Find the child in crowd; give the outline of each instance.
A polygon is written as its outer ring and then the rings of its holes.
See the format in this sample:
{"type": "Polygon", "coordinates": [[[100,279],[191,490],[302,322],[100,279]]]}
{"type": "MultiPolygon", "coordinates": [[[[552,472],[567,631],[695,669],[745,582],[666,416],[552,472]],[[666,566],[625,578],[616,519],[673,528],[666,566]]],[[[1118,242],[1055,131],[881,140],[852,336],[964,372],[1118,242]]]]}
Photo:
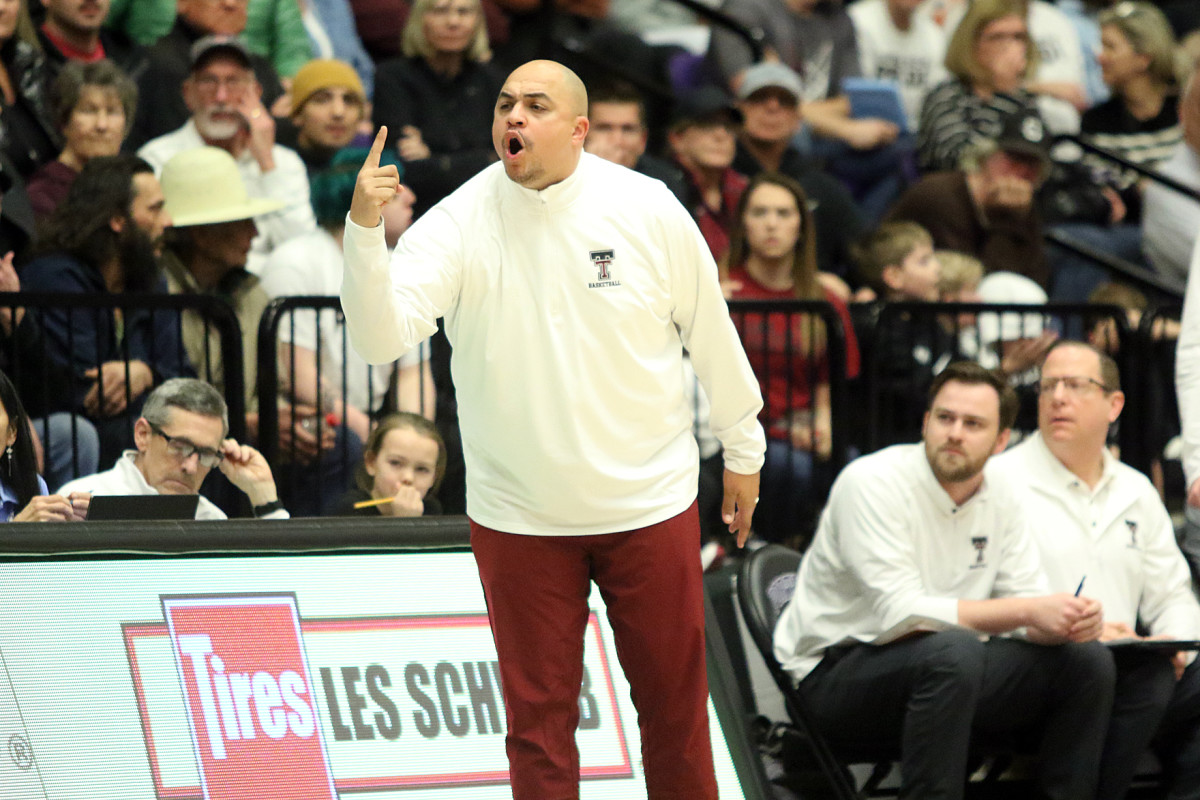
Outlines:
{"type": "MultiPolygon", "coordinates": [[[[948,250],[936,250],[935,255],[941,268],[938,284],[939,301],[946,303],[977,303],[981,301],[978,289],[985,271],[982,262],[969,254],[948,250]]],[[[974,358],[977,352],[976,314],[969,312],[962,312],[955,315],[946,314],[939,317],[943,327],[953,333],[959,341],[959,356],[974,358]]]]}
{"type": "Polygon", "coordinates": [[[939,299],[943,302],[979,302],[978,288],[984,273],[984,267],[981,261],[970,255],[952,250],[938,250],[933,254],[941,267],[937,285],[939,299]]]}
{"type": "Polygon", "coordinates": [[[343,498],[341,514],[348,515],[411,517],[438,515],[442,509],[433,494],[445,473],[447,454],[442,438],[433,423],[418,414],[401,412],[386,416],[372,431],[366,442],[363,462],[356,475],[356,487],[343,498]]]}
{"type": "Polygon", "coordinates": [[[856,265],[863,283],[872,287],[882,301],[858,316],[860,338],[870,342],[870,369],[867,380],[875,380],[881,402],[872,413],[878,427],[866,445],[871,448],[895,443],[914,441],[920,437],[919,423],[924,411],[926,392],[933,378],[953,358],[957,344],[936,313],[913,307],[890,308],[893,303],[935,304],[940,300],[939,285],[941,266],[934,252],[932,236],[920,224],[905,221],[882,223],[853,249],[856,265]]]}
{"type": "Polygon", "coordinates": [[[854,249],[854,255],[862,282],[873,288],[881,299],[892,301],[934,302],[939,299],[938,284],[941,268],[933,249],[933,239],[921,225],[911,222],[888,222],[880,225],[860,241],[854,249]]]}

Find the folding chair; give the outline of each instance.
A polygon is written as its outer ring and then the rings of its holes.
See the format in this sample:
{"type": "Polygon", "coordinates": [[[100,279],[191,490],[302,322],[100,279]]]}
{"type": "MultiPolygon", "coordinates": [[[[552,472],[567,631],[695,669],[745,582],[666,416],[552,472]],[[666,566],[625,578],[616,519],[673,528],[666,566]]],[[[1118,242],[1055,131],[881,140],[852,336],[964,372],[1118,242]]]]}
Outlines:
{"type": "MultiPolygon", "coordinates": [[[[769,544],[746,555],[738,574],[737,589],[738,603],[750,634],[782,695],[796,733],[824,782],[837,800],[856,800],[861,796],[847,768],[818,729],[806,704],[795,689],[791,676],[785,672],[774,656],[773,632],[783,609],[791,599],[795,586],[795,579],[802,555],[796,551],[778,544],[769,544]]],[[[869,763],[874,765],[872,773],[862,789],[864,794],[870,794],[891,770],[891,763],[896,754],[855,754],[850,763],[869,763]]]]}

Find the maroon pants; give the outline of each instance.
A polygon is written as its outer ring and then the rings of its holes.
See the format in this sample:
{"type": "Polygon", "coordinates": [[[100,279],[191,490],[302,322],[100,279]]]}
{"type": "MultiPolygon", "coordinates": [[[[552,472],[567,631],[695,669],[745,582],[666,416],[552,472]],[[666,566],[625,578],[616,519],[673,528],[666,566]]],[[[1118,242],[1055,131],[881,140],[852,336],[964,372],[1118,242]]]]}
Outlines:
{"type": "Polygon", "coordinates": [[[574,800],[579,797],[580,758],[575,742],[590,581],[595,580],[606,605],[618,655],[638,713],[645,778],[650,800],[712,800],[717,798],[708,721],[702,576],[698,552],[700,543],[696,504],[685,512],[661,523],[633,531],[589,536],[548,536],[501,533],[471,522],[471,543],[481,578],[498,655],[508,728],[506,744],[514,800],[574,800]]]}

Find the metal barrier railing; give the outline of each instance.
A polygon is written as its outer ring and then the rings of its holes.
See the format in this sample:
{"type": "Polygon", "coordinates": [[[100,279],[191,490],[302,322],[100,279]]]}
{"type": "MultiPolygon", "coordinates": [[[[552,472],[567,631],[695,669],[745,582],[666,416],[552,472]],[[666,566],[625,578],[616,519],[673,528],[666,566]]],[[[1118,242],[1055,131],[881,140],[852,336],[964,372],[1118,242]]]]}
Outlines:
{"type": "MultiPolygon", "coordinates": [[[[195,374],[210,381],[222,379],[230,416],[230,434],[239,439],[244,436],[244,385],[240,327],[230,306],[220,299],[206,296],[151,294],[71,294],[21,292],[0,294],[0,361],[19,392],[32,419],[63,412],[71,414],[71,472],[77,472],[79,420],[85,420],[132,444],[132,426],[145,394],[135,397],[130,387],[131,362],[144,359],[152,369],[154,384],[179,374],[195,374]],[[84,372],[112,361],[125,362],[125,408],[115,414],[87,407],[86,397],[96,381],[84,372]],[[205,335],[199,358],[189,357],[182,331],[185,317],[191,317],[205,335]],[[215,341],[219,352],[212,352],[211,343],[215,341]]],[[[54,443],[49,437],[43,444],[48,451],[54,443]]],[[[54,436],[48,426],[43,438],[54,436]]],[[[106,469],[112,464],[100,462],[99,469],[106,469]]]]}
{"type": "MultiPolygon", "coordinates": [[[[1056,231],[1048,230],[1043,234],[1046,241],[1084,258],[1140,288],[1145,288],[1178,300],[1182,299],[1184,287],[1171,277],[1161,275],[1144,267],[1103,251],[1056,231]]],[[[1152,181],[1200,203],[1200,191],[1163,174],[1156,169],[1130,160],[1092,142],[1087,134],[1061,134],[1055,137],[1055,142],[1070,142],[1096,158],[1116,165],[1126,171],[1135,173],[1142,179],[1152,181]]]]}
{"type": "MultiPolygon", "coordinates": [[[[1035,362],[1021,359],[1021,340],[1030,341],[1047,334],[1083,340],[1099,325],[1112,325],[1118,348],[1114,355],[1124,375],[1134,375],[1136,360],[1135,345],[1124,308],[1093,304],[1056,304],[1038,305],[971,303],[882,303],[872,332],[864,332],[865,374],[868,426],[865,449],[874,450],[890,444],[920,440],[927,391],[935,375],[953,360],[973,360],[994,368],[1009,360],[1010,376],[1023,402],[1016,429],[1024,433],[1036,429],[1035,362]]],[[[1136,464],[1142,463],[1139,441],[1129,425],[1121,427],[1122,449],[1136,464]]]]}
{"type": "Polygon", "coordinates": [[[758,533],[771,541],[789,541],[812,534],[818,513],[834,477],[852,457],[847,374],[847,333],[837,312],[825,301],[781,301],[735,300],[729,303],[730,312],[764,396],[764,409],[760,417],[768,436],[768,457],[761,480],[762,502],[755,522],[758,533]],[[828,432],[822,417],[828,413],[828,432]]]}
{"type": "MultiPolygon", "coordinates": [[[[331,452],[322,452],[323,463],[334,465],[349,481],[361,457],[361,446],[376,421],[391,411],[406,410],[432,418],[434,398],[432,378],[428,368],[429,344],[425,341],[414,354],[387,365],[369,365],[352,349],[337,296],[295,296],[275,298],[265,309],[259,325],[257,364],[259,411],[259,448],[271,464],[304,464],[305,458],[298,448],[300,428],[320,442],[336,441],[331,452]]],[[[318,505],[323,514],[332,511],[324,500],[318,505]]],[[[286,495],[291,487],[281,486],[286,495]]],[[[289,471],[287,479],[296,477],[289,471]]]]}

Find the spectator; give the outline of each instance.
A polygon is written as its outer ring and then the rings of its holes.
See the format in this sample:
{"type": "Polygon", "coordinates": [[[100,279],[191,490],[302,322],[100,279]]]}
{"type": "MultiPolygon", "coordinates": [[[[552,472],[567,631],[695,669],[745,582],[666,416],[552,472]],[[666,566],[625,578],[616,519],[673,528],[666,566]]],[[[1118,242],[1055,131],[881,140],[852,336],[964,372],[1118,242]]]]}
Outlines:
{"type": "MultiPolygon", "coordinates": [[[[981,313],[978,323],[978,347],[977,360],[986,366],[999,368],[1001,372],[1013,378],[1015,384],[1027,386],[1032,392],[1032,381],[1036,379],[1033,370],[1056,340],[1057,332],[1047,325],[1043,309],[1048,299],[1044,290],[1029,278],[1010,272],[992,272],[984,277],[978,286],[979,302],[998,305],[1022,305],[1031,307],[1026,313],[988,311],[981,313]]],[[[1034,426],[1022,424],[1030,420],[1019,419],[1019,430],[1029,430],[1034,426]]]]}
{"type": "Polygon", "coordinates": [[[336,59],[351,65],[358,75],[367,97],[373,96],[374,86],[375,61],[366,51],[355,25],[355,21],[349,0],[301,0],[300,5],[303,22],[312,46],[313,58],[323,60],[336,59]]]}
{"type": "Polygon", "coordinates": [[[90,498],[86,493],[50,494],[45,481],[38,473],[36,446],[31,430],[31,423],[15,388],[9,377],[0,371],[0,431],[4,431],[3,454],[0,458],[0,522],[32,522],[75,521],[85,519],[90,498]]]}
{"type": "MultiPolygon", "coordinates": [[[[152,139],[175,130],[186,123],[194,110],[187,105],[182,89],[184,81],[193,73],[197,53],[192,51],[197,41],[207,36],[235,37],[243,32],[247,24],[248,0],[227,0],[220,2],[205,0],[177,0],[178,15],[171,30],[155,42],[147,51],[147,67],[138,83],[140,100],[136,119],[129,137],[129,148],[138,148],[152,139]]],[[[244,52],[242,58],[247,61],[254,74],[263,107],[270,109],[284,91],[276,71],[265,57],[244,52]]]]}
{"type": "Polygon", "coordinates": [[[379,64],[376,74],[376,89],[373,119],[376,126],[388,126],[388,147],[394,150],[405,164],[407,183],[416,195],[416,218],[495,159],[489,132],[493,106],[503,78],[488,62],[491,55],[480,0],[415,0],[401,39],[402,57],[379,64]]]}
{"type": "MultiPolygon", "coordinates": [[[[1176,94],[1178,83],[1176,46],[1167,20],[1152,3],[1128,0],[1100,14],[1102,48],[1099,57],[1104,79],[1112,93],[1110,99],[1084,113],[1081,130],[1093,144],[1134,163],[1153,169],[1167,159],[1182,140],[1176,94]]],[[[1045,212],[1048,219],[1060,223],[1053,227],[1059,234],[1097,250],[1142,266],[1141,246],[1142,186],[1138,172],[1124,170],[1107,159],[1084,155],[1080,166],[1052,177],[1053,193],[1045,212]]],[[[1084,302],[1091,291],[1108,277],[1107,270],[1087,259],[1056,247],[1051,253],[1055,274],[1053,299],[1066,302],[1084,302]]]]}
{"type": "Polygon", "coordinates": [[[71,185],[88,161],[95,157],[116,155],[136,113],[137,85],[111,61],[102,60],[95,62],[72,61],[63,66],[55,82],[53,96],[56,125],[66,143],[56,159],[40,167],[29,180],[27,190],[34,213],[41,219],[47,218],[65,198],[71,185]]]}
{"type": "MultiPolygon", "coordinates": [[[[1020,502],[1040,524],[1033,529],[1051,591],[1066,594],[1086,586],[1086,594],[1104,604],[1104,640],[1142,639],[1139,628],[1150,638],[1200,640],[1200,614],[1187,565],[1177,545],[1172,521],[1150,481],[1138,471],[1118,461],[1106,448],[1107,433],[1125,406],[1119,373],[1112,358],[1084,343],[1063,340],[1049,350],[1041,367],[1037,434],[992,461],[989,474],[1002,475],[1020,488],[1020,502]]],[[[1193,653],[1112,649],[1118,675],[1115,703],[1100,768],[1098,799],[1115,800],[1125,797],[1143,753],[1158,733],[1167,756],[1168,796],[1187,796],[1200,784],[1200,669],[1193,653]]]]}
{"type": "MultiPolygon", "coordinates": [[[[1166,160],[1181,141],[1178,99],[1180,76],[1177,46],[1167,20],[1156,6],[1144,0],[1126,0],[1099,15],[1102,49],[1098,58],[1104,81],[1111,93],[1110,99],[1088,110],[1083,116],[1082,130],[1093,143],[1138,164],[1153,167],[1166,160]]],[[[1129,221],[1140,221],[1140,199],[1135,188],[1136,174],[1120,175],[1116,188],[1121,190],[1129,221]]]]}
{"type": "Polygon", "coordinates": [[[236,39],[215,36],[201,38],[192,46],[192,71],[183,83],[182,92],[191,116],[180,128],[148,142],[139,149],[139,154],[160,171],[168,160],[179,153],[206,145],[222,148],[233,156],[244,184],[252,197],[273,199],[276,212],[260,216],[256,221],[260,233],[253,242],[248,268],[256,274],[271,250],[286,240],[315,228],[306,170],[296,152],[275,143],[275,121],[263,106],[262,86],[256,82],[250,55],[236,39]]]}
{"type": "MultiPolygon", "coordinates": [[[[109,11],[110,0],[41,0],[46,15],[39,31],[39,40],[46,58],[49,83],[53,82],[64,65],[73,61],[93,63],[106,59],[136,81],[146,66],[146,57],[144,49],[121,32],[102,26],[109,11]]],[[[127,122],[132,123],[132,114],[127,122]]]]}
{"type": "Polygon", "coordinates": [[[932,236],[920,225],[910,222],[888,222],[881,225],[861,240],[856,248],[857,264],[866,284],[870,285],[883,300],[897,302],[935,302],[939,299],[940,263],[934,253],[932,236]]]}
{"type": "MultiPolygon", "coordinates": [[[[1189,281],[1189,265],[1200,227],[1200,202],[1153,181],[1148,181],[1144,192],[1142,241],[1143,253],[1161,276],[1182,285],[1189,281]]],[[[1158,171],[1164,176],[1200,192],[1200,77],[1200,62],[1196,62],[1179,103],[1179,115],[1182,139],[1168,159],[1160,164],[1158,171]]]]}
{"type": "Polygon", "coordinates": [[[1026,275],[1045,288],[1050,285],[1051,276],[1043,253],[1041,215],[1033,201],[1035,189],[1045,177],[1049,164],[1048,137],[1036,113],[1028,110],[1002,118],[996,138],[977,139],[963,156],[963,168],[927,175],[907,190],[889,211],[888,220],[906,220],[918,223],[932,234],[935,248],[964,252],[981,260],[988,271],[1011,270],[1026,275]]]}
{"type": "Polygon", "coordinates": [[[236,0],[247,4],[245,27],[238,34],[249,50],[267,58],[274,68],[277,75],[284,79],[290,79],[306,63],[313,57],[313,49],[303,18],[301,7],[303,3],[296,0],[236,0]]]}
{"type": "Polygon", "coordinates": [[[647,153],[648,134],[644,99],[633,86],[623,81],[614,81],[589,90],[589,118],[590,124],[584,150],[600,157],[663,181],[681,201],[685,202],[686,192],[683,174],[677,167],[669,162],[647,153]]]}
{"type": "Polygon", "coordinates": [[[48,68],[37,39],[37,33],[30,18],[26,0],[4,3],[0,10],[0,149],[22,179],[27,179],[38,167],[54,158],[59,149],[57,134],[52,123],[46,95],[48,68]]]}
{"type": "Polygon", "coordinates": [[[866,231],[866,221],[850,194],[840,182],[805,159],[792,142],[801,125],[800,100],[802,96],[802,82],[794,71],[780,63],[766,62],[748,68],[738,89],[739,105],[744,120],[739,137],[733,167],[737,172],[752,177],[762,171],[779,172],[799,182],[810,201],[814,217],[818,267],[822,272],[835,274],[844,278],[849,276],[851,244],[866,231]]]}
{"type": "Polygon", "coordinates": [[[795,592],[774,630],[775,656],[797,682],[797,691],[813,712],[819,728],[835,746],[888,746],[900,751],[900,797],[962,798],[967,776],[968,750],[978,734],[1020,737],[1037,743],[1036,791],[1047,797],[1092,798],[1114,691],[1114,671],[1110,654],[1096,641],[1104,625],[1101,602],[1067,593],[1051,594],[1015,487],[983,470],[989,458],[1006,448],[1017,403],[1004,378],[967,361],[948,365],[931,387],[921,443],[895,446],[856,459],[837,477],[816,535],[797,572],[795,592]],[[868,643],[916,615],[937,632],[902,638],[882,648],[868,643]],[[1020,629],[1026,634],[1021,639],[998,635],[1020,629]]]}
{"type": "Polygon", "coordinates": [[[313,59],[296,73],[290,92],[291,105],[289,117],[295,127],[289,134],[295,136],[283,142],[284,131],[280,131],[280,143],[294,149],[304,162],[311,180],[313,173],[328,166],[335,153],[351,144],[357,134],[358,125],[367,117],[367,97],[358,75],[349,64],[337,60],[313,59]]]}
{"type": "MultiPolygon", "coordinates": [[[[63,492],[83,491],[95,495],[114,495],[197,494],[208,473],[216,466],[248,498],[256,518],[287,519],[290,515],[279,500],[270,466],[256,449],[228,438],[228,414],[224,398],[211,385],[194,378],[177,378],[165,382],[150,394],[133,428],[134,449],[126,450],[107,471],[74,480],[62,488],[63,492]]],[[[200,496],[196,513],[197,520],[222,520],[227,515],[206,497],[200,496]]]]}
{"type": "MultiPolygon", "coordinates": [[[[242,338],[247,434],[252,441],[261,441],[264,434],[259,425],[258,402],[276,400],[257,396],[258,332],[260,319],[270,299],[256,276],[244,269],[256,228],[255,218],[281,206],[278,200],[249,197],[231,155],[217,148],[201,147],[175,155],[163,169],[163,192],[175,224],[162,260],[172,294],[211,294],[227,300],[239,320],[242,338]]],[[[278,476],[289,508],[298,516],[315,516],[323,509],[331,509],[346,487],[346,468],[359,460],[359,439],[347,436],[344,428],[324,423],[330,407],[279,404],[279,443],[288,463],[278,476]],[[315,419],[316,427],[308,431],[301,420],[315,419]],[[334,456],[342,440],[340,459],[334,456]]],[[[194,313],[185,312],[183,319],[183,344],[194,359],[219,351],[215,331],[194,313]]],[[[223,365],[209,361],[208,379],[224,392],[223,365]]]]}
{"type": "Polygon", "coordinates": [[[736,207],[747,185],[747,178],[731,168],[736,152],[736,134],[743,120],[742,112],[730,102],[721,90],[711,87],[704,87],[679,99],[667,139],[675,159],[684,172],[687,180],[687,200],[683,203],[691,212],[714,258],[719,260],[724,257],[729,246],[730,232],[736,221],[736,207]]]}
{"type": "Polygon", "coordinates": [[[966,148],[980,139],[995,138],[1003,120],[1019,113],[1037,114],[1035,97],[1022,86],[1036,71],[1037,53],[1031,47],[1024,5],[1020,0],[975,0],[948,42],[945,65],[951,77],[931,90],[926,97],[922,108],[917,140],[918,164],[924,172],[956,169],[966,148]]]}
{"type": "MultiPolygon", "coordinates": [[[[26,291],[116,296],[135,293],[166,293],[155,259],[161,251],[164,232],[171,223],[160,185],[149,165],[133,155],[93,158],[73,183],[63,203],[50,215],[36,244],[36,256],[21,269],[21,285],[26,291]]],[[[49,411],[82,411],[96,427],[100,438],[100,463],[107,463],[131,442],[132,422],[136,419],[147,391],[167,378],[195,374],[183,351],[176,314],[143,309],[83,309],[75,311],[59,308],[46,310],[41,319],[46,333],[46,356],[65,377],[70,390],[59,397],[47,398],[49,411]]]]}
{"type": "MultiPolygon", "coordinates": [[[[756,532],[771,541],[790,541],[810,533],[819,507],[813,498],[823,497],[832,478],[828,466],[832,451],[832,408],[826,326],[818,316],[790,313],[746,313],[734,319],[765,399],[762,420],[769,437],[763,470],[756,532]]],[[[840,318],[846,341],[846,376],[856,377],[859,366],[859,355],[849,312],[841,298],[822,286],[817,273],[812,212],[802,188],[788,177],[763,172],[751,181],[739,201],[723,276],[735,299],[784,300],[824,300],[840,318]]]]}
{"type": "Polygon", "coordinates": [[[1076,36],[1079,40],[1083,59],[1084,73],[1083,86],[1088,106],[1094,106],[1108,99],[1108,90],[1102,79],[1098,58],[1101,47],[1098,13],[1112,4],[1112,0],[1058,0],[1058,8],[1063,12],[1074,27],[1076,36]]]}
{"type": "Polygon", "coordinates": [[[979,302],[978,288],[984,273],[983,264],[976,258],[959,252],[947,250],[935,250],[934,255],[941,267],[938,282],[939,299],[943,302],[951,302],[970,303],[979,302]]]}
{"type": "MultiPolygon", "coordinates": [[[[858,329],[874,362],[873,379],[879,395],[877,444],[909,443],[920,437],[919,420],[924,409],[927,391],[933,380],[958,354],[957,340],[951,327],[943,324],[942,316],[897,309],[884,315],[881,303],[860,310],[856,317],[858,329]]],[[[932,303],[939,301],[940,262],[934,254],[932,238],[924,228],[914,222],[885,222],[858,242],[855,248],[855,260],[863,282],[872,288],[884,303],[932,303]]]]}
{"type": "Polygon", "coordinates": [[[363,461],[356,474],[356,486],[342,499],[341,514],[365,516],[408,517],[440,515],[441,509],[436,499],[436,492],[446,467],[446,448],[437,429],[431,421],[417,414],[402,412],[390,415],[381,420],[366,440],[363,461]]]}
{"type": "Polygon", "coordinates": [[[947,35],[929,16],[915,13],[922,0],[859,0],[848,7],[848,12],[854,24],[863,76],[891,82],[897,86],[906,112],[910,131],[917,131],[923,101],[928,91],[947,77],[944,63],[947,35]]]}
{"type": "MultiPolygon", "coordinates": [[[[345,330],[333,309],[311,313],[297,310],[281,324],[280,335],[283,347],[279,361],[294,402],[331,408],[362,441],[367,441],[372,417],[383,411],[387,397],[399,409],[433,417],[434,397],[427,344],[391,364],[369,365],[344,341],[345,330]],[[329,402],[319,402],[324,393],[329,402]]],[[[342,239],[345,227],[345,212],[351,201],[357,172],[366,157],[367,149],[349,148],[335,156],[332,164],[313,179],[313,198],[320,226],[315,232],[295,238],[274,251],[262,273],[262,287],[269,297],[294,296],[336,296],[340,293],[343,271],[342,239]]],[[[386,242],[393,248],[411,219],[411,193],[400,193],[383,210],[386,242]]]]}
{"type": "Polygon", "coordinates": [[[1039,112],[1050,130],[1055,133],[1074,133],[1079,130],[1080,113],[1089,106],[1085,87],[1086,75],[1084,50],[1075,25],[1069,16],[1054,3],[1046,0],[1029,0],[1027,14],[1029,33],[1038,54],[1037,69],[1025,88],[1036,95],[1039,112]]]}
{"type": "Polygon", "coordinates": [[[138,44],[149,47],[171,31],[176,19],[176,3],[172,0],[110,0],[109,10],[104,23],[106,27],[119,32],[138,44]]]}
{"type": "MultiPolygon", "coordinates": [[[[39,468],[51,489],[56,489],[71,478],[93,472],[98,468],[99,442],[95,427],[83,416],[67,411],[50,411],[62,407],[62,397],[70,397],[71,379],[48,360],[40,313],[19,307],[0,307],[0,366],[12,377],[26,412],[32,419],[36,436],[40,438],[39,468]]],[[[14,255],[10,250],[0,261],[0,291],[17,295],[22,286],[13,265],[14,255]]]]}
{"type": "MultiPolygon", "coordinates": [[[[725,0],[721,9],[748,27],[764,30],[766,44],[778,59],[804,78],[803,114],[814,135],[826,139],[830,150],[843,146],[854,151],[872,151],[895,141],[900,131],[894,123],[874,118],[856,119],[851,116],[849,103],[842,91],[843,79],[861,76],[858,46],[850,17],[840,3],[829,0],[725,0]]],[[[752,53],[741,38],[729,31],[714,27],[708,56],[717,72],[735,92],[738,88],[744,72],[752,63],[752,53]]]]}

